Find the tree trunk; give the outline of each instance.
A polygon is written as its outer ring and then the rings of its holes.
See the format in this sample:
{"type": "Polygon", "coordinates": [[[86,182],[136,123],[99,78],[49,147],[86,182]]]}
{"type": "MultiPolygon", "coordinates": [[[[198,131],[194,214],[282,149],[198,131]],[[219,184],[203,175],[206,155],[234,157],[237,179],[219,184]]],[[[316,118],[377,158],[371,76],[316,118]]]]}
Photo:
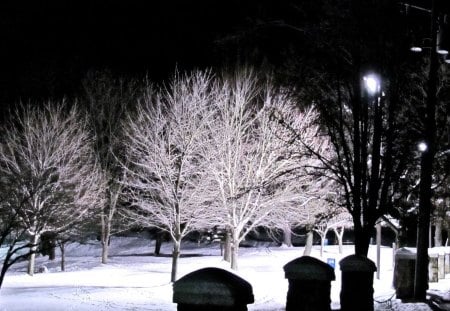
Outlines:
{"type": "Polygon", "coordinates": [[[104,241],[102,241],[102,256],[101,263],[103,264],[107,264],[109,255],[109,243],[104,241]]]}
{"type": "Polygon", "coordinates": [[[369,248],[371,232],[371,228],[365,227],[361,227],[357,228],[355,225],[355,254],[358,255],[362,256],[367,257],[369,248]]]}
{"type": "Polygon", "coordinates": [[[164,232],[162,230],[158,230],[157,234],[156,235],[155,247],[154,252],[155,255],[158,256],[160,255],[161,247],[163,242],[164,236],[164,232]]]}
{"type": "Polygon", "coordinates": [[[2,285],[2,284],[7,271],[8,270],[10,266],[11,252],[11,245],[6,256],[3,261],[3,263],[0,275],[0,290],[2,285]]]}
{"type": "Polygon", "coordinates": [[[285,224],[283,227],[283,244],[289,247],[292,247],[292,239],[291,230],[289,225],[285,224]]]}
{"type": "Polygon", "coordinates": [[[228,231],[230,230],[226,230],[224,245],[223,259],[226,261],[231,263],[231,254],[232,250],[231,243],[231,233],[228,231]]]}
{"type": "Polygon", "coordinates": [[[340,231],[339,228],[334,228],[333,230],[338,240],[339,250],[339,254],[342,254],[343,252],[343,236],[345,229],[343,226],[340,231]]]}
{"type": "Polygon", "coordinates": [[[61,255],[61,271],[65,272],[65,242],[60,242],[59,247],[60,245],[61,255]]]}
{"type": "Polygon", "coordinates": [[[102,253],[101,263],[103,264],[107,264],[108,259],[109,255],[109,248],[111,233],[111,224],[108,220],[105,214],[102,217],[102,231],[101,235],[102,253]]]}
{"type": "Polygon", "coordinates": [[[172,263],[171,278],[171,282],[175,282],[177,278],[177,276],[178,260],[180,255],[181,239],[174,241],[174,243],[172,255],[172,263]]]}
{"type": "Polygon", "coordinates": [[[40,252],[43,256],[48,255],[50,261],[51,260],[52,261],[56,259],[56,238],[57,234],[53,232],[44,232],[40,237],[40,252]]]}
{"type": "Polygon", "coordinates": [[[325,245],[324,241],[325,243],[325,236],[320,236],[321,240],[320,251],[320,257],[323,257],[324,243],[325,245]]]}
{"type": "Polygon", "coordinates": [[[399,226],[399,231],[397,239],[397,248],[407,247],[407,238],[408,234],[407,231],[407,227],[402,219],[400,219],[399,226]]]}
{"type": "Polygon", "coordinates": [[[310,256],[312,250],[313,242],[313,231],[311,230],[309,230],[306,235],[306,242],[303,254],[303,256],[310,256]]]}
{"type": "Polygon", "coordinates": [[[231,269],[236,270],[238,270],[238,257],[239,243],[237,238],[235,237],[234,236],[231,242],[231,269]]]}
{"type": "Polygon", "coordinates": [[[56,259],[56,247],[53,243],[49,251],[49,260],[53,261],[54,260],[56,259]]]}
{"type": "Polygon", "coordinates": [[[7,271],[9,267],[8,268],[8,263],[5,261],[4,260],[2,267],[0,275],[0,290],[2,285],[2,284],[7,271]]]}
{"type": "Polygon", "coordinates": [[[32,245],[31,246],[30,251],[30,255],[28,263],[27,272],[30,276],[33,276],[34,275],[35,267],[35,260],[38,242],[39,240],[39,236],[40,235],[36,234],[35,235],[31,237],[30,241],[32,245]]]}
{"type": "Polygon", "coordinates": [[[434,241],[434,245],[435,247],[439,247],[443,245],[442,238],[442,233],[443,229],[442,224],[442,217],[439,217],[439,215],[436,215],[435,220],[435,224],[434,241]]]}
{"type": "Polygon", "coordinates": [[[326,231],[322,234],[320,234],[321,242],[320,253],[320,257],[323,257],[323,253],[325,244],[326,236],[328,232],[328,230],[324,230],[326,231]]]}

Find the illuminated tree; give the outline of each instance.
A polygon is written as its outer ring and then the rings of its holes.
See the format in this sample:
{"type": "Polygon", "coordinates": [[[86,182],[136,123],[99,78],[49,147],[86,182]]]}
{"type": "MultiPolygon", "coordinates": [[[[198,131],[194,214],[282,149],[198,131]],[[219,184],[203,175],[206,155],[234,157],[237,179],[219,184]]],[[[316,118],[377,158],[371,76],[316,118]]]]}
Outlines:
{"type": "MultiPolygon", "coordinates": [[[[292,133],[287,133],[284,125],[278,122],[277,115],[286,112],[293,107],[287,96],[265,85],[251,72],[241,71],[233,77],[223,78],[219,95],[214,101],[214,121],[211,125],[211,143],[205,153],[209,160],[210,188],[217,200],[216,210],[228,234],[231,258],[231,267],[237,270],[239,245],[252,230],[258,226],[275,227],[281,225],[277,216],[298,213],[302,208],[309,195],[298,190],[306,184],[306,179],[301,179],[300,175],[303,164],[303,153],[289,139],[292,133]]],[[[311,126],[315,115],[311,111],[303,113],[299,111],[294,115],[296,135],[300,135],[304,140],[313,141],[318,128],[311,126]]]]}
{"type": "Polygon", "coordinates": [[[54,104],[48,103],[43,108],[30,106],[17,109],[11,120],[6,126],[9,130],[3,130],[3,138],[0,151],[0,173],[4,181],[9,184],[6,201],[10,210],[9,214],[17,220],[17,230],[24,230],[29,239],[30,251],[28,273],[33,276],[36,249],[41,235],[45,232],[50,231],[57,233],[62,232],[87,215],[102,195],[103,187],[102,177],[96,165],[87,121],[78,112],[77,107],[70,108],[65,104],[54,104]]]}
{"type": "Polygon", "coordinates": [[[197,72],[186,76],[176,75],[170,84],[156,93],[148,92],[142,102],[138,105],[136,114],[130,114],[124,126],[126,162],[124,166],[126,177],[124,184],[130,206],[126,211],[127,217],[135,223],[147,227],[156,227],[167,232],[170,236],[173,243],[171,282],[176,280],[178,259],[180,254],[181,240],[191,231],[213,225],[205,189],[204,177],[208,172],[207,163],[200,152],[208,142],[208,123],[212,121],[207,108],[211,101],[212,84],[210,74],[197,72]]]}

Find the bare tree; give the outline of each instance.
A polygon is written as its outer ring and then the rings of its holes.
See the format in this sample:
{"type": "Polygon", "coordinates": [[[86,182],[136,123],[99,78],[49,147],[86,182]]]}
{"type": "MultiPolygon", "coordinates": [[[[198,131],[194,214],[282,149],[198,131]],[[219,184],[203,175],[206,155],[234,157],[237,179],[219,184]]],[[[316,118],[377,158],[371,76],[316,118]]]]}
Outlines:
{"type": "MultiPolygon", "coordinates": [[[[302,198],[302,202],[296,202],[297,206],[286,209],[280,209],[271,217],[272,227],[282,229],[285,235],[291,235],[291,229],[300,226],[306,228],[306,239],[304,255],[310,255],[312,249],[314,232],[320,233],[317,230],[319,223],[321,223],[324,217],[331,217],[336,208],[330,208],[330,198],[336,194],[336,184],[331,177],[323,174],[321,168],[321,162],[314,157],[308,156],[312,152],[323,155],[327,157],[331,157],[333,153],[329,139],[321,133],[320,129],[315,123],[318,118],[318,114],[314,107],[311,107],[302,111],[292,106],[283,110],[277,109],[272,116],[274,120],[279,124],[278,129],[278,137],[282,139],[288,147],[298,153],[296,158],[298,167],[297,173],[295,177],[296,191],[302,198]]],[[[334,207],[338,201],[334,200],[334,207]]]]}
{"type": "MultiPolygon", "coordinates": [[[[81,219],[72,223],[71,226],[63,231],[57,233],[54,238],[54,242],[55,248],[58,247],[60,251],[60,265],[61,271],[65,271],[66,255],[66,244],[74,242],[83,243],[88,239],[98,234],[98,215],[100,211],[100,208],[96,208],[94,209],[90,209],[86,215],[81,219]]],[[[101,204],[105,204],[104,203],[101,198],[97,205],[102,206],[101,204]]]]}
{"type": "Polygon", "coordinates": [[[203,187],[207,168],[200,151],[208,140],[207,133],[208,123],[211,122],[210,113],[207,108],[211,101],[212,87],[211,76],[207,73],[198,72],[185,76],[176,75],[168,86],[160,90],[155,94],[148,92],[143,100],[137,108],[137,113],[129,116],[125,124],[126,154],[128,162],[125,166],[127,178],[124,182],[131,206],[125,214],[141,226],[155,227],[168,232],[173,243],[171,282],[176,280],[178,259],[180,254],[181,240],[190,231],[210,225],[210,214],[205,205],[208,204],[203,187]]]}
{"type": "Polygon", "coordinates": [[[87,213],[96,203],[102,189],[101,177],[95,165],[87,123],[79,114],[76,107],[69,108],[66,104],[53,105],[49,102],[43,108],[28,106],[16,110],[12,120],[7,125],[8,131],[3,131],[4,135],[0,151],[0,173],[10,184],[10,192],[8,196],[18,203],[11,206],[13,213],[17,214],[19,227],[26,231],[31,247],[31,252],[28,268],[28,273],[33,276],[36,249],[41,234],[47,231],[60,232],[70,227],[72,223],[84,217],[87,213]]]}
{"type": "MultiPolygon", "coordinates": [[[[260,225],[271,226],[271,222],[277,212],[300,206],[306,198],[297,191],[297,174],[301,167],[301,154],[294,145],[280,137],[280,132],[285,130],[282,124],[278,124],[274,114],[292,107],[292,103],[280,92],[273,91],[268,84],[264,87],[258,86],[259,81],[253,73],[244,71],[236,74],[234,78],[224,78],[220,94],[215,101],[215,121],[212,125],[211,134],[212,141],[208,151],[211,191],[216,191],[218,214],[229,234],[229,245],[231,256],[231,268],[237,269],[239,243],[254,229],[260,225]]],[[[314,135],[314,128],[309,128],[310,123],[305,114],[299,113],[297,117],[302,135],[306,141],[308,135],[314,135]]]]}
{"type": "Polygon", "coordinates": [[[332,230],[338,240],[339,249],[339,253],[342,254],[343,250],[343,236],[345,229],[352,226],[352,220],[351,216],[345,208],[341,206],[330,203],[330,201],[326,201],[321,203],[325,205],[325,213],[317,216],[317,221],[314,227],[314,231],[318,233],[321,239],[321,246],[320,255],[323,256],[323,253],[325,242],[326,237],[329,231],[332,230]]]}
{"type": "MultiPolygon", "coordinates": [[[[323,217],[331,217],[335,210],[330,208],[330,203],[327,199],[333,189],[329,180],[323,177],[318,178],[312,174],[305,168],[302,173],[295,178],[296,191],[300,200],[292,203],[293,205],[286,208],[277,208],[269,219],[263,222],[264,226],[273,229],[279,229],[283,230],[283,234],[290,236],[293,228],[301,227],[306,229],[306,237],[303,255],[310,255],[312,249],[314,232],[321,234],[320,230],[323,217]]],[[[307,167],[312,163],[310,159],[306,158],[300,165],[307,167]]]]}
{"type": "MultiPolygon", "coordinates": [[[[342,253],[342,241],[345,228],[351,227],[351,216],[342,204],[342,199],[338,191],[338,184],[327,176],[318,177],[314,174],[319,172],[310,172],[311,176],[314,180],[310,182],[309,187],[310,198],[305,208],[297,213],[297,218],[293,215],[287,215],[293,226],[305,226],[307,230],[307,236],[305,248],[303,255],[310,255],[312,248],[314,232],[319,235],[321,248],[320,253],[322,257],[326,237],[329,231],[333,230],[338,240],[340,253],[342,253]]],[[[328,148],[322,148],[321,154],[324,154],[328,148]]],[[[311,163],[316,162],[310,160],[311,163]]]]}
{"type": "Polygon", "coordinates": [[[106,179],[107,183],[105,194],[105,198],[100,215],[102,253],[101,262],[106,265],[108,258],[110,237],[115,233],[126,228],[126,224],[121,223],[117,216],[117,211],[120,204],[120,198],[123,188],[121,181],[123,177],[123,172],[117,160],[121,153],[120,132],[120,122],[124,118],[127,111],[136,101],[140,94],[138,86],[136,82],[113,77],[110,72],[90,72],[83,82],[85,96],[84,103],[86,107],[91,126],[95,134],[95,139],[94,144],[99,164],[106,179]]]}

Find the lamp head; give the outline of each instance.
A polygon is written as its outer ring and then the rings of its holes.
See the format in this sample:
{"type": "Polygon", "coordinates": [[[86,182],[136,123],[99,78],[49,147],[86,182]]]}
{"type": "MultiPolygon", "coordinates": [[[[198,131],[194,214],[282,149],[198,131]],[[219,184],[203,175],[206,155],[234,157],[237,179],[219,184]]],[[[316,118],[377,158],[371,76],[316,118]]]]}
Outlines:
{"type": "Polygon", "coordinates": [[[365,87],[367,91],[370,95],[374,95],[378,92],[380,91],[380,80],[377,75],[373,74],[370,74],[363,77],[365,87]]]}
{"type": "Polygon", "coordinates": [[[424,142],[420,142],[417,146],[417,147],[420,152],[424,152],[426,151],[428,147],[426,143],[424,142]]]}
{"type": "Polygon", "coordinates": [[[436,52],[439,54],[443,55],[447,55],[449,52],[450,47],[448,35],[449,35],[448,31],[444,30],[444,28],[445,27],[441,26],[437,34],[437,45],[436,52]]]}

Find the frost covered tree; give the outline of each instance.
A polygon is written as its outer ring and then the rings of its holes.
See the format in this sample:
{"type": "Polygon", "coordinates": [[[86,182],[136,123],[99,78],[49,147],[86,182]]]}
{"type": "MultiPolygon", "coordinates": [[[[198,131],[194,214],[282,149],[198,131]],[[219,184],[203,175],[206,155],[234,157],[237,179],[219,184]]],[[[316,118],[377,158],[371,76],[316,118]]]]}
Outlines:
{"type": "Polygon", "coordinates": [[[200,151],[208,140],[208,123],[212,121],[207,108],[211,101],[212,81],[208,73],[197,72],[182,76],[177,74],[168,86],[159,90],[155,94],[148,92],[138,106],[136,114],[130,114],[124,125],[126,164],[125,163],[126,177],[124,184],[130,205],[126,212],[127,216],[137,224],[146,227],[156,227],[170,234],[173,245],[171,282],[176,280],[178,259],[180,254],[181,241],[190,231],[212,225],[210,219],[211,215],[206,207],[208,201],[205,196],[204,183],[207,167],[200,151]]]}
{"type": "Polygon", "coordinates": [[[275,110],[272,116],[277,125],[277,135],[289,148],[297,153],[296,158],[298,167],[295,176],[295,190],[301,200],[294,203],[294,207],[277,209],[273,214],[269,223],[265,226],[282,230],[285,237],[290,237],[293,228],[302,227],[306,229],[306,242],[304,255],[309,255],[312,249],[314,232],[316,232],[317,226],[322,220],[323,215],[327,215],[334,211],[334,209],[330,209],[329,198],[336,193],[336,183],[331,180],[330,176],[325,176],[319,168],[322,166],[320,161],[314,157],[309,156],[311,152],[328,156],[332,156],[333,152],[328,137],[323,135],[316,123],[318,119],[318,113],[313,106],[302,110],[295,107],[291,104],[288,108],[275,110]]]}
{"type": "Polygon", "coordinates": [[[333,231],[338,241],[339,249],[339,253],[342,254],[343,250],[343,235],[346,228],[352,227],[352,220],[351,216],[346,209],[342,206],[337,205],[329,201],[323,200],[325,201],[321,203],[325,205],[325,213],[317,215],[316,218],[317,220],[314,226],[314,231],[320,236],[321,242],[321,246],[320,253],[322,257],[326,237],[329,231],[333,231]]]}
{"type": "MultiPolygon", "coordinates": [[[[209,148],[205,153],[209,160],[210,191],[218,193],[212,197],[217,197],[214,209],[218,211],[218,218],[223,218],[223,225],[228,233],[228,244],[232,269],[238,269],[238,255],[239,245],[252,230],[261,225],[271,226],[271,220],[279,212],[297,208],[306,198],[297,191],[298,185],[297,174],[301,167],[301,153],[291,144],[280,137],[280,131],[284,130],[283,126],[274,118],[274,114],[292,107],[292,103],[282,93],[272,90],[269,84],[264,85],[255,75],[248,71],[237,72],[234,77],[224,78],[221,84],[221,90],[214,102],[214,112],[215,120],[212,124],[209,148]]],[[[313,135],[304,114],[299,113],[297,117],[299,121],[299,132],[306,141],[308,135],[313,135]]]]}
{"type": "Polygon", "coordinates": [[[41,235],[46,231],[62,232],[87,215],[90,209],[94,207],[102,190],[102,177],[96,166],[92,146],[92,141],[86,120],[79,114],[76,106],[70,107],[66,104],[56,104],[48,103],[42,107],[29,105],[17,109],[3,131],[2,142],[0,146],[0,173],[4,182],[8,183],[9,187],[6,199],[10,210],[10,214],[16,217],[18,230],[24,230],[29,240],[30,250],[28,273],[33,276],[36,249],[41,235]]]}

